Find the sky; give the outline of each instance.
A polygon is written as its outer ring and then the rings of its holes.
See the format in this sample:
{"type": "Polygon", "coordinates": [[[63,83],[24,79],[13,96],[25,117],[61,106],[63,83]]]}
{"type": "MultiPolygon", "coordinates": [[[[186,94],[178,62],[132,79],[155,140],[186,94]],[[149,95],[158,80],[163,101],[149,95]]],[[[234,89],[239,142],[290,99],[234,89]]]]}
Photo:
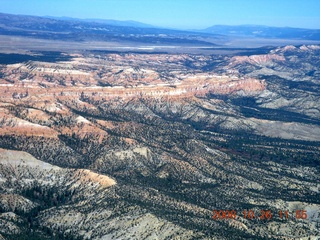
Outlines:
{"type": "Polygon", "coordinates": [[[19,14],[41,16],[55,16],[60,17],[64,16],[78,18],[92,18],[122,20],[132,20],[154,25],[154,26],[185,29],[203,29],[215,25],[241,25],[246,24],[263,25],[281,27],[294,27],[320,29],[320,0],[0,0],[0,12],[5,13],[19,14]]]}

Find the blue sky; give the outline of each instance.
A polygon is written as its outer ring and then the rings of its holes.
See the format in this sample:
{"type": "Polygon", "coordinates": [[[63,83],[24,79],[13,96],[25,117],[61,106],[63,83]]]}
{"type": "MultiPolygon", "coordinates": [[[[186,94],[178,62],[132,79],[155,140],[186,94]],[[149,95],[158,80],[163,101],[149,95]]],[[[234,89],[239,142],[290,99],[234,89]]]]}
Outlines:
{"type": "Polygon", "coordinates": [[[0,12],[7,13],[43,16],[49,15],[52,16],[64,16],[80,18],[94,18],[124,20],[133,20],[157,26],[188,29],[200,29],[219,24],[232,25],[250,24],[274,26],[282,26],[309,28],[315,28],[320,29],[320,0],[0,0],[0,12]]]}

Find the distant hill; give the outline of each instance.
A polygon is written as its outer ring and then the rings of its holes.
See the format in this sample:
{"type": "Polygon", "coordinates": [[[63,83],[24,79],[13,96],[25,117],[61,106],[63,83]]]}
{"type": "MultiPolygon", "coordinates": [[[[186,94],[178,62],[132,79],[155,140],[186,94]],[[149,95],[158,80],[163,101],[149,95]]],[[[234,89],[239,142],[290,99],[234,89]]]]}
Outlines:
{"type": "Polygon", "coordinates": [[[227,35],[236,36],[246,36],[250,37],[269,38],[294,39],[315,40],[320,40],[320,29],[304,29],[300,28],[282,27],[274,27],[255,25],[244,25],[234,26],[221,25],[217,25],[210,27],[201,31],[207,33],[227,35]]]}
{"type": "Polygon", "coordinates": [[[148,24],[143,23],[136,21],[128,20],[124,21],[109,19],[90,19],[92,18],[87,19],[83,19],[66,17],[59,17],[49,16],[45,16],[45,18],[49,18],[58,20],[69,21],[76,21],[85,22],[98,23],[116,26],[139,27],[137,28],[156,28],[155,26],[148,24]]]}

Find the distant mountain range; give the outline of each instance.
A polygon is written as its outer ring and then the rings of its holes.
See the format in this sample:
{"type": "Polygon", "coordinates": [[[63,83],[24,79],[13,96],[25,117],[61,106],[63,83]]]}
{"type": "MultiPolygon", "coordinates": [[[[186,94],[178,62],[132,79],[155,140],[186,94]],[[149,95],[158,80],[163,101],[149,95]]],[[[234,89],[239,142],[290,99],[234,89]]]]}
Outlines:
{"type": "Polygon", "coordinates": [[[205,29],[201,32],[209,33],[226,35],[231,36],[245,36],[249,37],[270,38],[295,39],[318,40],[320,40],[320,29],[304,29],[300,28],[282,27],[274,27],[255,25],[244,25],[234,26],[220,25],[216,25],[205,29]]]}
{"type": "Polygon", "coordinates": [[[156,45],[179,45],[202,46],[215,46],[214,42],[203,39],[205,37],[221,37],[214,34],[179,30],[167,29],[153,27],[140,23],[132,21],[97,20],[86,20],[67,18],[59,19],[55,18],[8,14],[0,13],[0,35],[20,36],[27,37],[52,40],[75,41],[82,42],[87,41],[124,42],[139,43],[156,45]]]}
{"type": "Polygon", "coordinates": [[[320,40],[320,30],[305,29],[284,27],[285,28],[251,25],[233,26],[217,25],[201,30],[181,30],[167,29],[153,26],[148,24],[132,21],[103,20],[101,19],[81,19],[65,17],[41,17],[0,13],[0,35],[26,36],[27,37],[56,40],[83,41],[89,40],[118,42],[123,41],[146,43],[151,44],[163,44],[207,46],[215,46],[216,40],[222,40],[231,37],[252,37],[257,38],[280,39],[320,40]]]}
{"type": "MultiPolygon", "coordinates": [[[[193,31],[218,35],[237,36],[267,38],[295,39],[320,40],[320,29],[309,29],[286,27],[275,27],[259,25],[239,25],[235,26],[223,25],[215,25],[208,28],[200,30],[193,30],[193,31]]],[[[90,23],[96,23],[109,25],[116,26],[128,27],[143,28],[160,28],[155,26],[148,24],[130,20],[126,21],[122,21],[109,19],[82,19],[66,17],[58,17],[46,16],[48,18],[66,21],[76,21],[90,23]]]]}

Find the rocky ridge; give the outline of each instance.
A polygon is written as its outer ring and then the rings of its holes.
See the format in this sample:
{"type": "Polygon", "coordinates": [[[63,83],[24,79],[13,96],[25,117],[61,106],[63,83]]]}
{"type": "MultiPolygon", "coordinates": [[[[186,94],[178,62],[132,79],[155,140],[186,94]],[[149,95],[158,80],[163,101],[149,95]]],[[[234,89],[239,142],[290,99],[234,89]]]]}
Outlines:
{"type": "Polygon", "coordinates": [[[142,235],[146,239],[153,239],[165,231],[167,238],[179,234],[186,237],[192,233],[176,226],[149,213],[144,213],[136,207],[124,211],[120,197],[114,191],[115,181],[107,176],[95,173],[89,170],[60,168],[36,159],[29,154],[22,152],[0,149],[0,184],[2,191],[0,201],[1,210],[0,219],[2,225],[0,232],[5,236],[25,234],[30,237],[40,236],[44,239],[50,237],[38,230],[50,229],[62,233],[60,237],[68,238],[68,236],[79,237],[86,239],[103,239],[118,238],[124,235],[128,238],[142,235]],[[24,227],[30,225],[32,230],[24,227]],[[118,206],[112,206],[117,202],[118,206]],[[121,216],[118,211],[122,212],[121,216]]]}

